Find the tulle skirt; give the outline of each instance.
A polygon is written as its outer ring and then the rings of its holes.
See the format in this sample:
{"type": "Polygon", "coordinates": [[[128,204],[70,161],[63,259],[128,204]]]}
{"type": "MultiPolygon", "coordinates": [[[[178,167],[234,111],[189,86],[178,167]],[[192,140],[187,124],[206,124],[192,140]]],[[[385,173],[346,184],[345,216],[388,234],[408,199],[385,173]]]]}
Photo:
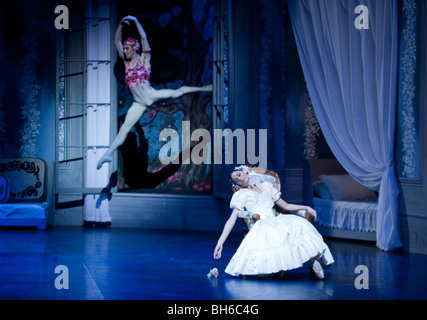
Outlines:
{"type": "Polygon", "coordinates": [[[334,262],[331,252],[321,236],[312,224],[305,219],[295,215],[289,214],[281,214],[276,217],[262,219],[255,223],[250,231],[243,240],[224,271],[234,276],[245,275],[258,275],[269,274],[299,268],[306,262],[312,258],[322,254],[327,265],[334,262]]]}

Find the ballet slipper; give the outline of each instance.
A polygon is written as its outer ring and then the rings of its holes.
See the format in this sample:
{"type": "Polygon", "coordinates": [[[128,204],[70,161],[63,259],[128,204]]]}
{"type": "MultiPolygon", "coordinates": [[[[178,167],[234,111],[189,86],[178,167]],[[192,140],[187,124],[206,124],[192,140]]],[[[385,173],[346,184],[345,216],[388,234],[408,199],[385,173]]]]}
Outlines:
{"type": "Polygon", "coordinates": [[[330,267],[331,265],[332,264],[328,264],[328,262],[325,257],[324,254],[325,253],[321,253],[318,257],[317,259],[321,265],[323,269],[326,269],[330,267]]]}
{"type": "Polygon", "coordinates": [[[317,277],[319,280],[324,279],[324,271],[322,267],[322,266],[318,260],[312,259],[310,262],[311,269],[317,277]]]}

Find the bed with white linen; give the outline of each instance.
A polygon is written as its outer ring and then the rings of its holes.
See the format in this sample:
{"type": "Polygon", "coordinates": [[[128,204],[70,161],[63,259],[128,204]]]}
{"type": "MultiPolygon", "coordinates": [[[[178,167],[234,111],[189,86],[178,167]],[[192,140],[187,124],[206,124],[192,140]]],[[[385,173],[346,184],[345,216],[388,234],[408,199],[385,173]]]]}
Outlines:
{"type": "Polygon", "coordinates": [[[46,230],[48,205],[47,198],[47,168],[46,164],[42,159],[36,158],[0,158],[0,226],[34,226],[41,230],[46,230]]]}
{"type": "Polygon", "coordinates": [[[315,224],[321,234],[325,236],[374,241],[376,240],[376,235],[377,193],[370,189],[360,184],[349,175],[336,159],[308,159],[312,190],[312,204],[317,212],[317,220],[315,224]]]}

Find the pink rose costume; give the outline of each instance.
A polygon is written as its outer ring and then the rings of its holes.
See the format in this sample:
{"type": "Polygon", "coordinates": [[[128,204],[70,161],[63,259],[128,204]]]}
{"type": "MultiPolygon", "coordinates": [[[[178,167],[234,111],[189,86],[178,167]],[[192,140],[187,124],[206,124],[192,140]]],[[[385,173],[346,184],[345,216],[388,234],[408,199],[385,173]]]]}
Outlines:
{"type": "Polygon", "coordinates": [[[151,87],[150,81],[151,69],[150,67],[146,67],[141,61],[141,59],[138,59],[136,64],[134,68],[130,68],[130,62],[129,60],[126,64],[125,77],[125,82],[129,89],[131,90],[135,90],[138,85],[142,84],[146,86],[151,87]]]}
{"type": "MultiPolygon", "coordinates": [[[[138,97],[143,97],[144,91],[148,89],[149,90],[153,90],[150,82],[151,68],[150,66],[146,66],[142,61],[142,57],[137,59],[136,64],[131,68],[131,61],[125,62],[125,83],[131,92],[134,99],[136,103],[146,104],[138,97]]],[[[129,38],[123,43],[126,45],[130,45],[136,53],[140,49],[140,45],[139,41],[133,38],[129,38]]],[[[151,50],[141,52],[144,54],[150,54],[151,50]]]]}

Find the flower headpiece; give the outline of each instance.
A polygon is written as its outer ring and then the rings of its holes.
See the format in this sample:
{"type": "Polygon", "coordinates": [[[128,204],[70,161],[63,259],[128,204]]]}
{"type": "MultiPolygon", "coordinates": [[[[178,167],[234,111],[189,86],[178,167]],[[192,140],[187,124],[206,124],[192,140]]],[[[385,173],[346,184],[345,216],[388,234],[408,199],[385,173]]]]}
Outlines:
{"type": "Polygon", "coordinates": [[[128,44],[132,47],[134,51],[139,51],[140,47],[140,44],[138,40],[134,38],[128,38],[128,39],[124,41],[124,45],[128,44]]]}
{"type": "Polygon", "coordinates": [[[244,173],[249,174],[249,170],[250,171],[248,166],[244,165],[240,165],[242,166],[235,167],[232,172],[239,171],[246,172],[244,173]]]}
{"type": "MultiPolygon", "coordinates": [[[[247,174],[249,174],[249,167],[245,165],[240,165],[242,166],[235,167],[232,171],[230,175],[231,176],[232,173],[236,171],[241,171],[247,174]]],[[[239,190],[241,187],[233,182],[230,177],[231,186],[237,190],[239,190]]]]}

